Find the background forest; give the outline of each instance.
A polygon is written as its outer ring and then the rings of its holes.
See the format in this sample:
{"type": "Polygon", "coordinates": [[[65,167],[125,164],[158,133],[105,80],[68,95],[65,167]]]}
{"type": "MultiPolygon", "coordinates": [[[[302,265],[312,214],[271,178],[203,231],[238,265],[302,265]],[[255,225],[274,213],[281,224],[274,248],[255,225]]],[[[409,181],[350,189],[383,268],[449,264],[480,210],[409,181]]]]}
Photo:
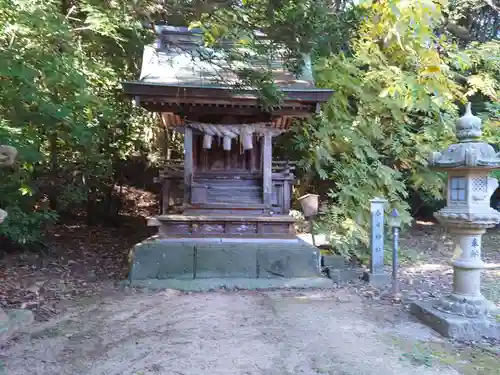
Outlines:
{"type": "MultiPolygon", "coordinates": [[[[216,47],[220,39],[229,38],[265,54],[252,31],[259,30],[267,34],[272,42],[284,46],[286,63],[298,72],[302,54],[311,54],[317,85],[334,89],[335,93],[317,117],[306,123],[298,124],[279,149],[280,156],[299,155],[300,185],[296,193],[317,192],[327,204],[320,223],[331,232],[340,251],[367,242],[369,199],[384,195],[403,215],[407,224],[413,216],[432,212],[442,200],[443,179],[426,167],[427,155],[453,141],[453,126],[466,101],[473,102],[473,111],[484,119],[484,133],[490,143],[500,145],[500,2],[496,0],[381,0],[375,1],[321,0],[0,0],[0,143],[18,147],[19,155],[15,168],[1,171],[0,204],[10,215],[0,228],[4,242],[25,247],[42,246],[44,232],[50,225],[76,218],[89,224],[120,223],[127,187],[154,188],[153,179],[162,160],[179,152],[182,142],[166,134],[157,116],[133,107],[131,101],[122,95],[121,82],[138,78],[143,46],[154,41],[154,22],[200,27],[204,31],[206,43],[216,47]]],[[[273,105],[279,105],[279,98],[267,74],[258,75],[240,72],[243,79],[259,88],[263,97],[273,105]]]]}

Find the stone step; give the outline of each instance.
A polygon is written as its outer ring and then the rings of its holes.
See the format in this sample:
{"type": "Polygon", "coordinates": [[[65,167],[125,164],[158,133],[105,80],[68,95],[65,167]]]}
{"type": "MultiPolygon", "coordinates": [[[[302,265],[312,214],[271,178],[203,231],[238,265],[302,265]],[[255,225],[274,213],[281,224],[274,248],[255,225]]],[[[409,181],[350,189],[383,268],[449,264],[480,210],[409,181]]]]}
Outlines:
{"type": "Polygon", "coordinates": [[[207,190],[207,194],[217,195],[242,196],[262,196],[262,193],[263,194],[261,189],[257,190],[258,189],[236,189],[208,188],[207,190]]]}
{"type": "Polygon", "coordinates": [[[192,204],[189,208],[193,208],[216,209],[223,209],[221,210],[228,209],[248,210],[255,209],[264,209],[266,206],[260,202],[252,204],[242,203],[235,203],[227,204],[223,202],[218,203],[214,203],[192,204]]]}
{"type": "MultiPolygon", "coordinates": [[[[188,214],[201,215],[206,215],[208,210],[210,215],[214,214],[215,215],[238,215],[243,214],[242,209],[238,210],[229,208],[214,208],[209,210],[205,208],[203,209],[191,208],[184,211],[188,214]]],[[[264,209],[245,209],[244,214],[256,215],[260,215],[264,213],[264,209]]]]}
{"type": "Polygon", "coordinates": [[[218,203],[225,203],[229,204],[230,203],[237,204],[242,202],[246,205],[250,205],[262,203],[262,198],[258,197],[245,197],[219,196],[215,196],[209,195],[207,198],[208,202],[211,203],[217,204],[218,203]]]}
{"type": "Polygon", "coordinates": [[[194,179],[194,183],[197,183],[209,186],[210,187],[227,187],[242,188],[246,187],[251,188],[262,188],[262,184],[256,182],[252,180],[227,180],[205,179],[194,179]]]}

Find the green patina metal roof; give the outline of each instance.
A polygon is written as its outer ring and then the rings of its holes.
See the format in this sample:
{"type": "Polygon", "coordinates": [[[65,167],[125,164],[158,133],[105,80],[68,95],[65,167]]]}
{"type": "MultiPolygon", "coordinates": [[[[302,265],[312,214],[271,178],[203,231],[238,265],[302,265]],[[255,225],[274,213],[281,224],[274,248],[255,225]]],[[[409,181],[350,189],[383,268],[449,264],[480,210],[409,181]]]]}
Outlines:
{"type": "Polygon", "coordinates": [[[229,49],[220,49],[214,50],[203,45],[202,35],[199,30],[190,30],[184,27],[158,26],[156,27],[158,37],[154,44],[144,48],[142,67],[139,81],[133,82],[154,85],[211,88],[231,88],[241,83],[238,76],[235,72],[241,69],[253,69],[257,71],[271,70],[276,85],[285,91],[324,91],[314,87],[310,61],[306,56],[304,67],[300,78],[284,68],[278,52],[267,61],[262,57],[253,55],[241,48],[237,51],[251,57],[246,64],[239,61],[235,62],[228,58],[229,49]]]}

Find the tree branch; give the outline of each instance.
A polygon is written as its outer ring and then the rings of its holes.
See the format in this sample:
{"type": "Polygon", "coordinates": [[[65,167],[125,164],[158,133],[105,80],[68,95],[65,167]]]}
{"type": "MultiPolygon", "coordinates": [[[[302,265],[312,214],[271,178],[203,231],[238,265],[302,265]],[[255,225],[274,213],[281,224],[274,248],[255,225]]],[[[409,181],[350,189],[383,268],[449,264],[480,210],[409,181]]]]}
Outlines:
{"type": "Polygon", "coordinates": [[[494,10],[499,13],[500,13],[500,6],[498,6],[494,4],[493,5],[493,0],[485,0],[486,4],[487,4],[494,10]]]}
{"type": "Polygon", "coordinates": [[[469,30],[452,22],[448,22],[445,27],[447,28],[445,29],[456,37],[464,41],[469,42],[470,42],[476,39],[475,38],[469,34],[469,30]]]}

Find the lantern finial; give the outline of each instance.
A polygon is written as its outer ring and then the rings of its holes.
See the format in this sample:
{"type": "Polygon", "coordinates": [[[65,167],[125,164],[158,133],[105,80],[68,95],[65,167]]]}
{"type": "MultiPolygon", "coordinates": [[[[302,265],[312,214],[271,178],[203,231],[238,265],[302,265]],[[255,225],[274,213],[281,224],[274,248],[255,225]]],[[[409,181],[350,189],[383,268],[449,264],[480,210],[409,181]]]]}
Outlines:
{"type": "Polygon", "coordinates": [[[458,119],[456,126],[456,135],[460,143],[476,141],[482,134],[482,122],[480,118],[476,116],[472,113],[471,104],[469,101],[466,105],[466,109],[464,115],[458,119]]]}

